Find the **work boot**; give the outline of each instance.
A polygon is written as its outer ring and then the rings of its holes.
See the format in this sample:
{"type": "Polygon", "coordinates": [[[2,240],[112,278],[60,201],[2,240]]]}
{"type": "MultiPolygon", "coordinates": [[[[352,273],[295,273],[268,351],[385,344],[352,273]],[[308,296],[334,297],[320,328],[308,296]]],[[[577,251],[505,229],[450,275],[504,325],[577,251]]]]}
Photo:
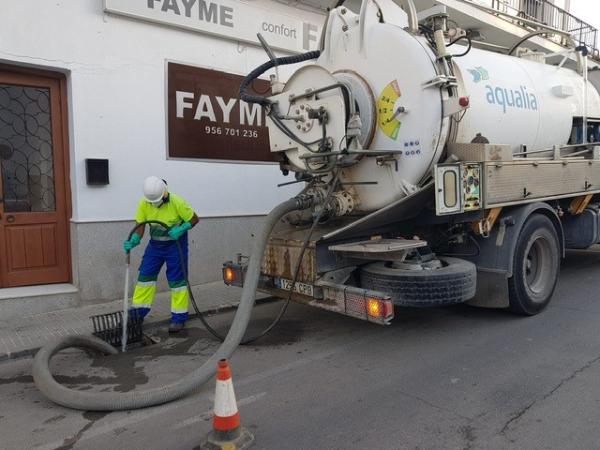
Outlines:
{"type": "Polygon", "coordinates": [[[175,334],[180,332],[184,328],[185,324],[184,322],[171,322],[169,327],[168,332],[171,334],[175,334]]]}

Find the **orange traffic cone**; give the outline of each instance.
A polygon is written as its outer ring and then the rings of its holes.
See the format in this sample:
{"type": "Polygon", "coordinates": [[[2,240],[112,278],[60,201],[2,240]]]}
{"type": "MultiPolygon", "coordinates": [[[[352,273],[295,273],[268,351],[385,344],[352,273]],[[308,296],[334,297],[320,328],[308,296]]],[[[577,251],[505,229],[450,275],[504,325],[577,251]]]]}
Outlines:
{"type": "Polygon", "coordinates": [[[208,449],[231,450],[248,448],[254,441],[254,436],[246,429],[241,426],[240,417],[234,391],[231,372],[229,365],[226,359],[221,359],[218,364],[215,394],[215,401],[213,423],[213,431],[209,433],[207,440],[202,446],[203,449],[208,449]]]}

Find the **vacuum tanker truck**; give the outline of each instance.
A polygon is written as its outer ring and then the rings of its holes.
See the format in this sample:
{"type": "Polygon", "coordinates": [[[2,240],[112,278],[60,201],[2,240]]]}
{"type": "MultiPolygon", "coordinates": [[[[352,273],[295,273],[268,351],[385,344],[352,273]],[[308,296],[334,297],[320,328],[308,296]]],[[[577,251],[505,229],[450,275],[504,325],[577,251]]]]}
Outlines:
{"type": "MultiPolygon", "coordinates": [[[[309,209],[287,215],[273,232],[263,258],[259,289],[278,296],[380,324],[389,324],[394,315],[394,306],[427,307],[464,303],[491,308],[505,308],[522,315],[536,315],[549,304],[558,282],[561,259],[567,249],[587,249],[600,241],[600,94],[588,77],[588,49],[573,42],[568,35],[560,36],[565,48],[560,54],[548,55],[527,48],[528,40],[540,32],[529,33],[509,50],[488,51],[477,47],[467,32],[455,27],[442,7],[417,14],[412,1],[364,0],[358,14],[342,6],[330,11],[322,35],[320,51],[277,59],[264,44],[272,60],[250,74],[239,89],[242,100],[261,104],[267,112],[271,148],[284,174],[295,172],[296,182],[305,184],[301,195],[311,199],[309,209]],[[270,68],[307,61],[283,84],[273,75],[270,97],[249,96],[245,87],[270,68]]],[[[246,265],[243,256],[222,266],[226,284],[243,285],[246,265]]]]}
{"type": "MultiPolygon", "coordinates": [[[[239,343],[249,343],[267,334],[281,318],[290,300],[384,325],[394,319],[394,306],[431,307],[467,302],[476,306],[509,309],[520,315],[536,315],[550,303],[558,281],[561,258],[567,249],[587,249],[600,241],[600,98],[588,65],[587,47],[574,44],[568,34],[559,36],[565,47],[552,56],[527,49],[527,41],[541,33],[535,30],[521,37],[511,49],[491,45],[497,52],[482,51],[467,32],[459,29],[441,6],[417,14],[412,0],[363,0],[359,14],[344,7],[343,2],[328,15],[319,51],[276,59],[266,42],[260,38],[270,60],[250,73],[239,86],[242,101],[261,105],[266,110],[271,148],[284,174],[294,173],[302,192],[272,209],[254,239],[252,256],[223,263],[223,277],[227,284],[244,286],[239,307],[227,336],[221,336],[200,316],[209,331],[224,341],[208,362],[171,385],[125,393],[75,391],[57,383],[50,370],[51,357],[62,349],[75,346],[114,353],[112,346],[95,337],[65,336],[41,348],[33,364],[33,378],[43,394],[60,405],[88,411],[108,411],[139,408],[166,403],[194,391],[214,375],[216,361],[230,357],[239,343]],[[287,300],[274,321],[260,334],[244,338],[257,289],[287,300]],[[305,63],[283,84],[274,74],[269,97],[250,95],[246,89],[265,72],[282,65],[305,63]]],[[[543,33],[562,33],[548,28],[543,33]]]]}

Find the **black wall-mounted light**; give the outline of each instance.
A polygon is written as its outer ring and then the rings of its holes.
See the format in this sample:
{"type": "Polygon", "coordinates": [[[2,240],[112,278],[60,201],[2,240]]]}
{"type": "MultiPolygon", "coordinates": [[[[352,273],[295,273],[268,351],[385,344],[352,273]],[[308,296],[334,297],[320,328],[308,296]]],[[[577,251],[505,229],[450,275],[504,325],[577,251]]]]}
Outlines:
{"type": "Polygon", "coordinates": [[[87,185],[100,186],[109,184],[109,159],[85,159],[86,167],[86,179],[87,185]]]}

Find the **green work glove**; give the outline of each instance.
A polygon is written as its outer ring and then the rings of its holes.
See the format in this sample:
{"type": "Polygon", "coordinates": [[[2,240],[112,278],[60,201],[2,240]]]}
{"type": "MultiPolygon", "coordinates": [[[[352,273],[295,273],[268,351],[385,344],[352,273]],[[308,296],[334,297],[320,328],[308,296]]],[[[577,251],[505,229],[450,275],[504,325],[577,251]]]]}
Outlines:
{"type": "Polygon", "coordinates": [[[129,240],[125,240],[123,244],[123,247],[126,253],[129,253],[132,249],[140,244],[141,240],[140,234],[134,233],[130,239],[129,240]]]}
{"type": "Polygon", "coordinates": [[[170,237],[174,240],[178,240],[185,232],[192,228],[192,227],[191,223],[187,222],[185,222],[180,225],[172,227],[168,232],[169,237],[170,237]]]}

